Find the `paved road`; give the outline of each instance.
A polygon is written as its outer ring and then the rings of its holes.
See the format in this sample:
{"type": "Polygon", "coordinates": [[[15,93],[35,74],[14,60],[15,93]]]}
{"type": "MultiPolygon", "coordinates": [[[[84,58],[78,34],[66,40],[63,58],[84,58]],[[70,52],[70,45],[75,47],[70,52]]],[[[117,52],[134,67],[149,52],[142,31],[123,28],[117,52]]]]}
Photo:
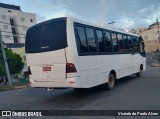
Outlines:
{"type": "MultiPolygon", "coordinates": [[[[22,110],[20,109],[27,110],[42,110],[69,109],[92,109],[92,110],[96,109],[100,110],[104,109],[109,110],[126,110],[131,109],[148,110],[153,109],[157,110],[160,109],[160,68],[147,67],[147,71],[144,72],[142,77],[140,78],[135,78],[135,76],[132,76],[120,79],[117,83],[117,84],[114,90],[110,91],[103,90],[98,87],[93,88],[84,90],[77,92],[72,89],[58,89],[51,91],[48,92],[47,90],[39,88],[30,88],[18,90],[0,92],[0,110],[4,110],[4,109],[8,110],[13,109],[22,110]]],[[[113,118],[120,119],[120,117],[119,117],[115,117],[113,118]]]]}

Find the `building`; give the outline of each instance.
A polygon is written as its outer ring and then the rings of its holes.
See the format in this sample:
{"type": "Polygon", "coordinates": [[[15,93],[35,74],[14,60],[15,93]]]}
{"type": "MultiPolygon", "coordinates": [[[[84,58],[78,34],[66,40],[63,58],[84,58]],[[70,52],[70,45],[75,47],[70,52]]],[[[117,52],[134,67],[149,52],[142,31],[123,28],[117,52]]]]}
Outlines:
{"type": "Polygon", "coordinates": [[[33,25],[36,24],[37,20],[36,19],[36,15],[32,13],[29,13],[21,11],[20,6],[11,5],[0,3],[0,28],[3,41],[7,44],[9,44],[13,46],[15,44],[22,44],[17,46],[24,46],[25,41],[25,37],[27,29],[33,25]]]}
{"type": "Polygon", "coordinates": [[[157,23],[152,24],[147,28],[140,28],[128,31],[139,35],[144,39],[145,47],[145,51],[148,52],[154,52],[158,50],[160,50],[160,32],[159,34],[160,28],[160,23],[156,22],[157,23]]]}
{"type": "Polygon", "coordinates": [[[147,28],[136,28],[138,29],[133,29],[129,31],[129,32],[139,35],[143,32],[147,30],[147,28]]]}

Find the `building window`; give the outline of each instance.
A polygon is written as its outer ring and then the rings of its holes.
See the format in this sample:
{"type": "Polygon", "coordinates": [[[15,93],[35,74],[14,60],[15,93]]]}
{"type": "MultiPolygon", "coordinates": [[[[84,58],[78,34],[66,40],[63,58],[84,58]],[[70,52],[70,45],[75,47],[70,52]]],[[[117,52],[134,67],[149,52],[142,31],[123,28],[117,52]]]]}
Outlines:
{"type": "Polygon", "coordinates": [[[8,29],[8,25],[4,25],[4,29],[8,29]]]}
{"type": "Polygon", "coordinates": [[[6,19],[6,15],[1,15],[2,19],[6,20],[4,19],[6,19]]]}
{"type": "Polygon", "coordinates": [[[16,36],[13,36],[14,43],[18,43],[17,38],[16,36]]]}
{"type": "Polygon", "coordinates": [[[23,58],[26,62],[26,56],[24,54],[23,58]]]}
{"type": "Polygon", "coordinates": [[[25,32],[27,28],[25,27],[23,27],[23,29],[25,32]]]}
{"type": "Polygon", "coordinates": [[[21,18],[21,21],[24,22],[25,22],[25,18],[21,18]]]}
{"type": "Polygon", "coordinates": [[[10,23],[13,27],[14,25],[14,20],[12,19],[10,19],[10,23]]]}
{"type": "Polygon", "coordinates": [[[15,28],[12,28],[12,33],[15,34],[16,34],[16,32],[15,28]]]}
{"type": "Polygon", "coordinates": [[[30,22],[34,22],[34,19],[30,19],[30,22]]]}
{"type": "Polygon", "coordinates": [[[9,38],[10,38],[10,35],[7,35],[4,37],[9,38]]]}

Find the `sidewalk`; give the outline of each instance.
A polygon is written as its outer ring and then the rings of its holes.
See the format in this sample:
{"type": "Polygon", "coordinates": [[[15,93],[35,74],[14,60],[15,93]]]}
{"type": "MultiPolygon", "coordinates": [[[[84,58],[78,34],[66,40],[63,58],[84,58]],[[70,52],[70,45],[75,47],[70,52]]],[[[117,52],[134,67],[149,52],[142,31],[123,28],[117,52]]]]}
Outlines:
{"type": "Polygon", "coordinates": [[[153,54],[152,52],[151,58],[151,62],[150,66],[155,67],[160,67],[160,52],[154,52],[153,54]]]}
{"type": "Polygon", "coordinates": [[[12,90],[23,89],[31,86],[28,85],[30,84],[24,84],[26,85],[22,84],[24,85],[20,85],[6,86],[0,86],[0,91],[5,91],[12,90]]]}

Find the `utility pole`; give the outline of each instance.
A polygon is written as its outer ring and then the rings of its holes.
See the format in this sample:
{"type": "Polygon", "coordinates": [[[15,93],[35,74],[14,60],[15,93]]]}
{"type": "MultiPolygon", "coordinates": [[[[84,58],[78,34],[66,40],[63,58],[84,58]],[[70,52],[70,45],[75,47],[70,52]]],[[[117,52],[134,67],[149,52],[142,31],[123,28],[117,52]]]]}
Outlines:
{"type": "Polygon", "coordinates": [[[4,49],[2,37],[1,32],[0,30],[0,41],[2,52],[2,54],[5,66],[7,77],[8,81],[10,86],[12,86],[12,82],[9,69],[7,61],[6,54],[4,49]]]}

